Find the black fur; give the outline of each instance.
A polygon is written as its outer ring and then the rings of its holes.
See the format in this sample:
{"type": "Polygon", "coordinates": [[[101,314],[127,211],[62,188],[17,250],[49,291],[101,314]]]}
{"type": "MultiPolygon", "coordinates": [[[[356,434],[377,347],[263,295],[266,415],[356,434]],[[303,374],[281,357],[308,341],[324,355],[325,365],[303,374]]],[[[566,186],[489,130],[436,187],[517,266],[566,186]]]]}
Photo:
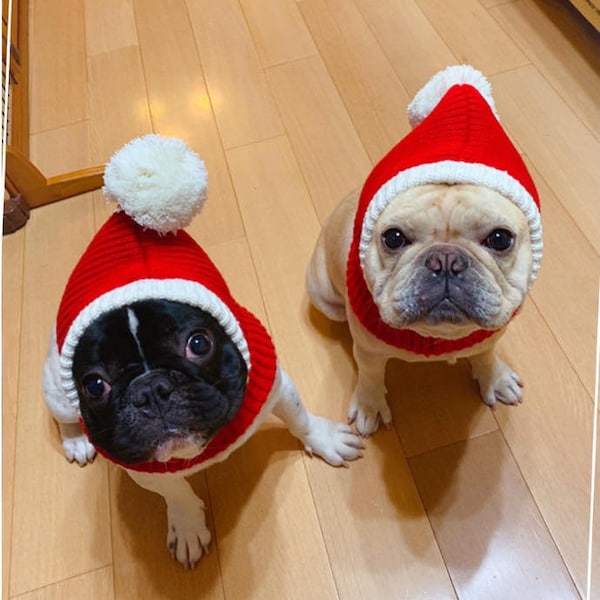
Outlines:
{"type": "MultiPolygon", "coordinates": [[[[240,353],[215,318],[200,309],[177,302],[147,299],[106,313],[86,329],[77,346],[73,361],[73,376],[78,387],[81,413],[91,441],[121,463],[133,465],[153,459],[157,447],[171,439],[195,438],[205,443],[235,416],[243,400],[247,376],[246,365],[240,353]],[[186,356],[186,346],[190,337],[200,331],[207,331],[213,341],[212,350],[204,356],[186,356]],[[100,380],[106,381],[106,392],[100,398],[86,392],[86,382],[100,380]],[[128,309],[132,310],[138,322],[137,342],[130,330],[128,309]]],[[[102,389],[102,384],[92,383],[91,390],[102,389]]]]}

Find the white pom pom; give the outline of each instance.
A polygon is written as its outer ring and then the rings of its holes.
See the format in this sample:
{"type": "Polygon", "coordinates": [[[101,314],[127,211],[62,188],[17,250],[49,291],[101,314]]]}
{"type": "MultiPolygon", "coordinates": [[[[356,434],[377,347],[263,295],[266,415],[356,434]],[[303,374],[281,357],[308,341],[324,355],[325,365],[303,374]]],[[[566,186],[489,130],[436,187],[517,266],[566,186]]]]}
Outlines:
{"type": "Polygon", "coordinates": [[[117,202],[122,210],[140,225],[163,234],[176,231],[188,225],[206,200],[207,174],[204,163],[182,140],[151,134],[133,140],[114,154],[105,169],[103,191],[109,200],[117,202]]]}
{"type": "Polygon", "coordinates": [[[413,129],[429,115],[444,96],[454,85],[467,84],[476,88],[490,107],[498,120],[499,118],[495,108],[495,104],[492,96],[491,85],[482,73],[469,65],[458,65],[449,67],[433,76],[429,81],[416,95],[413,100],[408,106],[408,115],[410,124],[413,129]]]}

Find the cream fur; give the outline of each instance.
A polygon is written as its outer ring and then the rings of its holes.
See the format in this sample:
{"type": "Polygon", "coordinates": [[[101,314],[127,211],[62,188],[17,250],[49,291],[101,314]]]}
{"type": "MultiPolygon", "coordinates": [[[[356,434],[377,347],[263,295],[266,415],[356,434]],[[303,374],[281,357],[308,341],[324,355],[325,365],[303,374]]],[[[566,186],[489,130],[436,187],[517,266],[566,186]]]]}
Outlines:
{"type": "Polygon", "coordinates": [[[511,405],[521,401],[520,380],[494,353],[494,347],[514,311],[522,302],[527,292],[532,258],[527,221],[521,210],[505,197],[487,188],[470,185],[449,186],[436,184],[411,188],[392,200],[376,222],[374,234],[366,253],[365,278],[377,304],[383,319],[391,326],[412,329],[422,335],[453,339],[462,337],[481,327],[476,324],[433,326],[423,323],[404,324],[392,306],[391,297],[406,286],[412,272],[411,260],[429,244],[450,242],[463,248],[478,262],[485,274],[485,281],[499,306],[497,313],[486,328],[499,330],[496,334],[477,346],[447,355],[428,358],[386,345],[364,328],[349,308],[346,287],[346,265],[352,237],[353,221],[359,195],[356,191],[344,199],[324,225],[308,268],[306,280],[307,290],[313,304],[328,317],[340,321],[347,320],[353,339],[354,356],[358,367],[358,382],[350,403],[348,415],[363,436],[373,433],[381,423],[389,423],[391,415],[385,399],[384,375],[387,360],[393,357],[407,361],[442,360],[453,362],[460,358],[468,358],[479,383],[483,400],[492,407],[497,400],[511,405]],[[517,247],[507,260],[494,260],[480,244],[480,239],[489,233],[490,223],[503,223],[517,232],[517,247]],[[416,242],[399,258],[387,256],[380,246],[380,233],[394,223],[413,229],[416,242]]]}

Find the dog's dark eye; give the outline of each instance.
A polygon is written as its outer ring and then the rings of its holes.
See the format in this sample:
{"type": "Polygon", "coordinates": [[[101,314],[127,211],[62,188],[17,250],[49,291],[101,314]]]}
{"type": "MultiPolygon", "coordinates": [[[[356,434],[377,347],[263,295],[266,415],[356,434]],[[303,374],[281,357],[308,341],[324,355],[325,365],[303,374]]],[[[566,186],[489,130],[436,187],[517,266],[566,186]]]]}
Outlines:
{"type": "Polygon", "coordinates": [[[390,228],[383,233],[381,237],[384,245],[387,249],[392,250],[397,250],[406,246],[410,244],[410,242],[399,228],[390,228]]]}
{"type": "Polygon", "coordinates": [[[495,229],[487,236],[483,242],[483,245],[495,251],[500,252],[506,251],[512,247],[515,239],[513,234],[509,231],[505,229],[495,229]]]}
{"type": "Polygon", "coordinates": [[[188,359],[208,358],[212,353],[214,345],[213,336],[209,331],[203,330],[192,334],[187,341],[185,354],[188,359]]]}
{"type": "Polygon", "coordinates": [[[91,400],[99,400],[106,396],[110,391],[111,387],[99,374],[89,374],[82,379],[82,389],[87,398],[91,400]]]}

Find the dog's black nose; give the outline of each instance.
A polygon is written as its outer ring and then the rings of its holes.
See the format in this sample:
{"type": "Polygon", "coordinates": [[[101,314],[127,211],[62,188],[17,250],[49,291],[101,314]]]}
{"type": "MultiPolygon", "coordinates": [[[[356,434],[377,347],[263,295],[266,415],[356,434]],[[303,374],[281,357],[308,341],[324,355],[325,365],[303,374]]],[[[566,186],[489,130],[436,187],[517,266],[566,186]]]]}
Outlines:
{"type": "Polygon", "coordinates": [[[167,400],[174,388],[172,383],[163,373],[147,373],[139,378],[135,383],[135,392],[133,396],[133,404],[137,407],[141,407],[150,405],[156,401],[163,402],[167,400]]]}
{"type": "Polygon", "coordinates": [[[469,261],[467,257],[457,250],[453,248],[451,249],[438,249],[434,250],[428,254],[425,260],[425,267],[432,272],[439,275],[443,274],[454,275],[461,273],[467,269],[469,265],[469,261]]]}

